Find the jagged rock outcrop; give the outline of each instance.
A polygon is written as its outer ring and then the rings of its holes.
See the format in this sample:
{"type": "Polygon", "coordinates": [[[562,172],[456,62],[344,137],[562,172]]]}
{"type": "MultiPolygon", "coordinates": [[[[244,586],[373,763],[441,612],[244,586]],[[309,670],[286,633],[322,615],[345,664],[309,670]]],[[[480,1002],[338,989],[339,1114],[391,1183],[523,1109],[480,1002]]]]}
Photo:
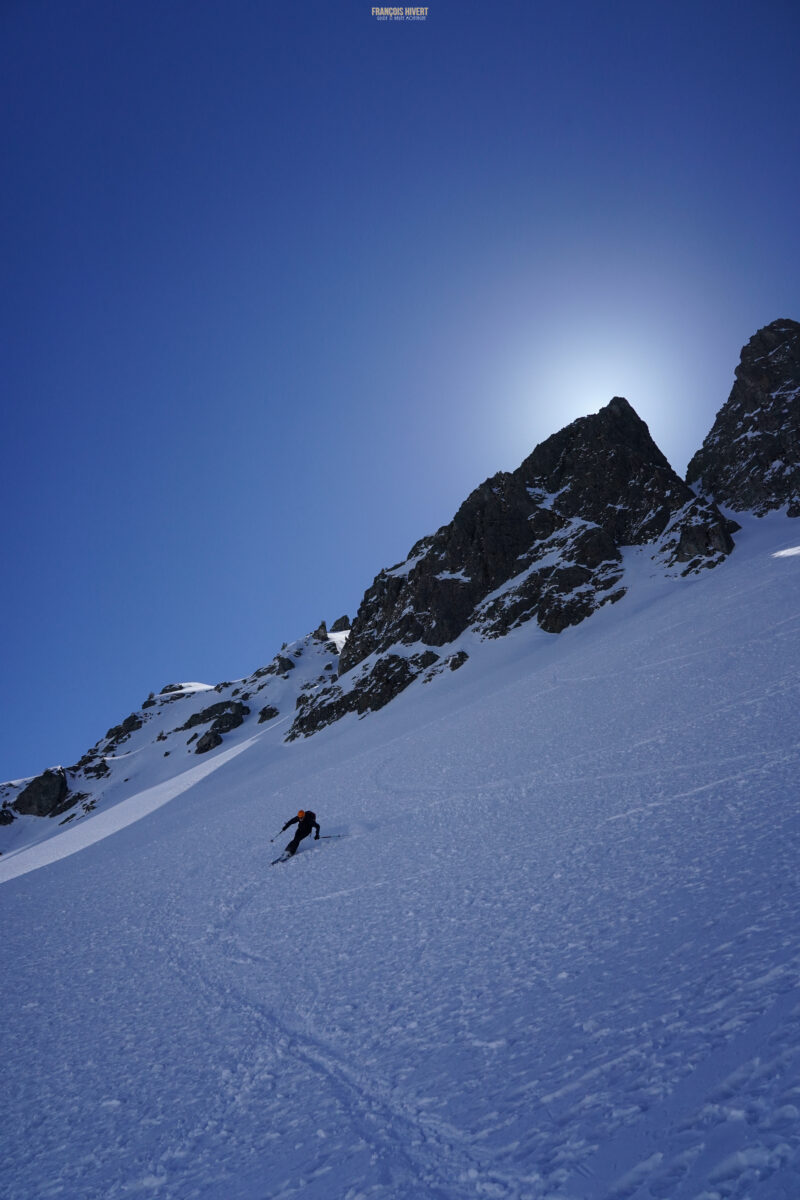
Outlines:
{"type": "Polygon", "coordinates": [[[600,413],[579,419],[539,445],[514,473],[497,473],[474,490],[449,524],[414,545],[406,561],[380,573],[366,592],[340,657],[340,676],[369,661],[354,677],[303,700],[289,737],[310,733],[347,712],[361,713],[380,707],[430,667],[430,648],[447,646],[469,627],[488,637],[500,636],[524,622],[535,619],[544,631],[557,634],[623,594],[621,547],[665,540],[659,548],[661,560],[669,566],[681,565],[684,573],[718,562],[733,548],[729,525],[713,503],[699,499],[678,476],[653,441],[647,427],[624,398],[616,397],[600,413]],[[401,647],[417,648],[413,653],[397,653],[401,647]]]}
{"type": "Polygon", "coordinates": [[[205,732],[199,739],[196,744],[195,753],[200,754],[206,753],[211,750],[222,744],[223,739],[219,731],[213,727],[205,732]]]}
{"type": "Polygon", "coordinates": [[[341,656],[340,671],[344,673],[371,654],[383,652],[396,643],[440,646],[451,642],[477,617],[484,634],[501,634],[522,621],[535,618],[547,632],[557,632],[581,620],[601,604],[619,595],[621,546],[653,542],[677,519],[679,528],[671,561],[716,560],[733,548],[725,520],[712,504],[703,504],[679,478],[651,438],[647,427],[624,398],[615,398],[597,414],[577,420],[539,445],[513,474],[500,473],[479,486],[462,505],[451,523],[414,546],[406,562],[380,573],[366,593],[341,656]]]}
{"type": "Polygon", "coordinates": [[[141,729],[144,722],[140,714],[132,713],[122,723],[109,729],[106,734],[106,752],[109,753],[127,740],[132,733],[141,729]]]}
{"type": "Polygon", "coordinates": [[[185,731],[201,725],[213,722],[212,728],[219,733],[228,732],[242,724],[245,717],[249,714],[250,710],[248,706],[238,701],[232,700],[226,700],[214,704],[196,713],[192,714],[184,724],[178,727],[180,731],[185,731]]]}
{"type": "Polygon", "coordinates": [[[780,318],[757,332],[743,349],[730,396],[718,415],[702,447],[689,463],[686,480],[702,494],[736,511],[753,511],[759,515],[786,506],[789,516],[800,516],[800,323],[780,318]]]}
{"type": "MultiPolygon", "coordinates": [[[[439,661],[439,655],[429,649],[420,653],[407,656],[390,652],[381,656],[360,671],[349,689],[344,689],[335,682],[319,690],[299,695],[297,703],[297,713],[286,740],[292,741],[301,736],[308,736],[352,712],[360,715],[379,710],[403,690],[417,677],[439,661]]],[[[464,661],[465,656],[457,663],[449,663],[454,669],[464,661]]]]}
{"type": "Polygon", "coordinates": [[[180,727],[178,731],[186,731],[201,725],[211,723],[209,728],[198,740],[195,747],[195,754],[204,754],[222,743],[222,735],[242,725],[245,718],[250,712],[249,706],[233,699],[216,703],[194,714],[180,727]]]}
{"type": "Polygon", "coordinates": [[[28,783],[18,795],[13,805],[14,810],[21,815],[52,816],[62,813],[69,807],[69,787],[66,773],[62,767],[48,769],[28,783]]]}

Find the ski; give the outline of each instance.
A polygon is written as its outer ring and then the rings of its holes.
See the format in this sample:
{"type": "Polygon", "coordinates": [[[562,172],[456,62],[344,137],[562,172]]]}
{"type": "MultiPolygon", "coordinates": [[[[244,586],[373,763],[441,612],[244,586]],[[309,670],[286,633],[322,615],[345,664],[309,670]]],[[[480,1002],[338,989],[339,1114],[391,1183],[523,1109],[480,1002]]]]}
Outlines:
{"type": "MultiPolygon", "coordinates": [[[[269,865],[275,865],[279,863],[288,861],[293,857],[295,857],[284,852],[272,861],[269,865]]],[[[342,838],[348,835],[346,834],[340,834],[336,835],[320,835],[320,837],[312,840],[329,840],[342,838]]]]}

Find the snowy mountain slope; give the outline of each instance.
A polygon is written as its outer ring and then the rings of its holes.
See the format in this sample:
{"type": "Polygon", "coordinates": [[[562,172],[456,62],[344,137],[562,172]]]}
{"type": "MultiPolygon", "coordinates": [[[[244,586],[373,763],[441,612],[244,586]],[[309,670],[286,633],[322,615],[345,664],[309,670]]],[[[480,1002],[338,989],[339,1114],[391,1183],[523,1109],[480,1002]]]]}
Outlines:
{"type": "Polygon", "coordinates": [[[427,684],[465,664],[473,637],[497,638],[532,620],[550,634],[578,624],[626,593],[622,553],[633,546],[647,546],[654,565],[667,575],[689,576],[720,564],[733,550],[737,522],[721,513],[716,502],[742,509],[798,511],[793,481],[798,469],[797,414],[791,406],[800,394],[797,323],[781,319],[757,332],[743,349],[733,391],[689,469],[701,496],[676,474],[627,400],[616,396],[597,413],[577,419],[536,447],[515,472],[494,475],[470,493],[450,523],[416,543],[406,561],[379,573],[365,593],[351,631],[345,618],[320,629],[244,681],[216,685],[220,700],[196,700],[207,685],[169,685],[113,729],[72,767],[49,769],[35,779],[0,785],[0,853],[20,849],[135,794],[146,809],[158,799],[150,788],[172,778],[171,795],[184,790],[185,754],[208,754],[222,744],[253,735],[255,719],[250,700],[259,702],[258,725],[278,719],[286,741],[307,737],[344,718],[379,711],[418,678],[427,684]],[[162,743],[160,764],[145,748],[162,743]],[[132,776],[146,761],[148,782],[132,776]]]}
{"type": "MultiPolygon", "coordinates": [[[[257,736],[237,754],[147,817],[71,856],[3,883],[3,1192],[7,1199],[150,1196],[181,1200],[485,1198],[777,1200],[800,1196],[800,896],[797,879],[800,820],[797,804],[800,528],[780,513],[743,520],[735,552],[712,573],[688,580],[667,579],[641,548],[624,554],[626,596],[556,638],[530,623],[493,642],[469,634],[469,660],[428,687],[421,678],[367,722],[352,716],[306,740],[279,746],[257,736]],[[348,836],[304,846],[294,861],[271,869],[271,836],[299,806],[315,808],[325,833],[348,836]]],[[[0,873],[21,867],[33,849],[0,861],[0,873]]]]}
{"type": "MultiPolygon", "coordinates": [[[[645,543],[662,571],[686,575],[719,563],[734,548],[727,522],[711,502],[698,500],[673,471],[628,402],[617,397],[597,414],[579,419],[541,444],[513,475],[498,475],[472,492],[448,527],[421,543],[408,562],[378,576],[362,602],[354,630],[328,631],[324,623],[312,634],[288,647],[247,679],[216,684],[169,684],[109,731],[74,766],[51,768],[34,779],[0,786],[0,853],[16,853],[98,813],[105,814],[99,827],[111,829],[184,790],[208,771],[186,761],[254,736],[265,722],[278,731],[271,743],[305,737],[342,718],[378,711],[418,677],[429,683],[466,663],[474,637],[496,638],[531,620],[551,634],[578,623],[625,593],[621,546],[645,543]],[[124,800],[127,813],[107,814],[124,800]],[[171,780],[167,790],[152,791],[171,780]]],[[[82,841],[80,834],[58,850],[82,841]]]]}
{"type": "MultiPolygon", "coordinates": [[[[255,738],[274,747],[282,742],[300,697],[312,696],[335,671],[339,651],[346,640],[346,632],[329,635],[322,625],[314,634],[284,647],[269,664],[243,680],[210,685],[196,683],[167,685],[158,695],[151,694],[141,708],[109,731],[78,763],[68,769],[58,768],[33,781],[26,780],[0,786],[0,799],[9,824],[0,823],[0,848],[4,856],[50,839],[102,814],[104,828],[127,823],[132,807],[147,810],[163,796],[178,794],[216,766],[216,759],[205,758],[220,745],[231,751],[255,738]],[[127,812],[107,815],[124,801],[127,812]],[[41,797],[41,781],[53,780],[41,797]],[[153,790],[164,783],[170,785],[157,795],[153,790]],[[26,792],[33,795],[32,803],[24,804],[26,792]]],[[[82,842],[83,834],[68,838],[68,845],[82,842]]]]}

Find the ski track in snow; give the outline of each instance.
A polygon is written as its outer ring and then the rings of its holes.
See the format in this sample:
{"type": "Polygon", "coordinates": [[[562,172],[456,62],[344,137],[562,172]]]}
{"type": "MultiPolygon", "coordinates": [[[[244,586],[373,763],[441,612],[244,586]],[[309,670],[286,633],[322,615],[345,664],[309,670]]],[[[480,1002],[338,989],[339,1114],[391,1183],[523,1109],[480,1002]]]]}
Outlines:
{"type": "Polygon", "coordinates": [[[4,886],[3,1200],[112,1200],[150,1196],[173,1200],[796,1200],[800,1193],[800,848],[797,560],[770,561],[770,546],[632,617],[621,605],[563,637],[557,655],[525,655],[481,691],[423,692],[341,735],[322,735],[304,756],[290,750],[267,784],[241,754],[156,813],[100,844],[4,886]],[[270,832],[300,806],[316,808],[324,832],[347,832],[341,841],[305,842],[295,859],[270,869],[270,832]]]}

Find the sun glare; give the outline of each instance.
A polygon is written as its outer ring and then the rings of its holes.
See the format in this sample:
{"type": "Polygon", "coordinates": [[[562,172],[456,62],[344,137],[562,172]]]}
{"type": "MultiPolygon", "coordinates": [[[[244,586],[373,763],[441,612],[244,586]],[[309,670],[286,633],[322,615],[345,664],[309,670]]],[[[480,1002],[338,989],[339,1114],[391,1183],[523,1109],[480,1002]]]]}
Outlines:
{"type": "Polygon", "coordinates": [[[674,370],[662,348],[631,340],[617,346],[610,345],[607,339],[586,340],[564,336],[560,343],[549,347],[545,361],[533,354],[521,355],[513,373],[511,384],[516,425],[521,435],[531,446],[546,438],[579,417],[598,412],[615,396],[624,396],[648,426],[653,437],[665,452],[676,430],[675,400],[678,384],[674,370]]]}

